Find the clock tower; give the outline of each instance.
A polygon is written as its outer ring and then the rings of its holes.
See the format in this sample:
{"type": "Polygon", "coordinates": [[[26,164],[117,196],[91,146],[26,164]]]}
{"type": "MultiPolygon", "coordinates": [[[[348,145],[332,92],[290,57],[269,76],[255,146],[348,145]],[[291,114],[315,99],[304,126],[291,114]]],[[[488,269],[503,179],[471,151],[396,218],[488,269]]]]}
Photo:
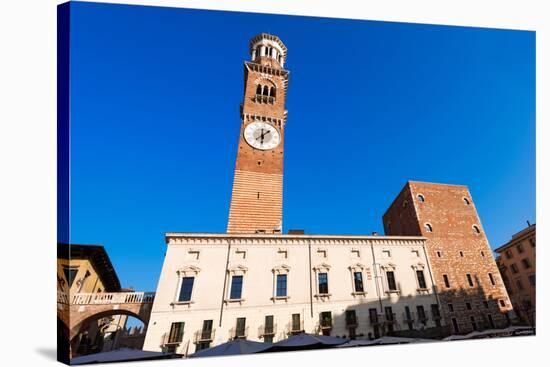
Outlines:
{"type": "Polygon", "coordinates": [[[289,72],[284,69],[287,53],[287,48],[277,36],[261,33],[250,40],[250,48],[251,60],[244,63],[244,100],[240,107],[241,125],[227,232],[232,233],[282,233],[282,198],[283,178],[284,132],[287,114],[285,103],[289,72]]]}

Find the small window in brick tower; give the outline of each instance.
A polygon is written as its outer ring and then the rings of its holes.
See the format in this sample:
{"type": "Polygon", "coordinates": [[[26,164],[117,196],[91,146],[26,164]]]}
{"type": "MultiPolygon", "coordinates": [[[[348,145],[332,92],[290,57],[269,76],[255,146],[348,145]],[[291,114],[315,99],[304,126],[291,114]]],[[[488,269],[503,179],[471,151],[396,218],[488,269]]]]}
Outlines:
{"type": "Polygon", "coordinates": [[[474,234],[479,234],[481,233],[479,227],[477,225],[473,225],[472,227],[474,234]]]}
{"type": "Polygon", "coordinates": [[[418,196],[417,194],[418,201],[421,202],[425,202],[425,199],[423,195],[419,194],[418,196]]]}
{"type": "Polygon", "coordinates": [[[474,285],[471,275],[472,274],[467,273],[469,274],[466,274],[467,280],[470,287],[473,287],[474,285]]]}
{"type": "Polygon", "coordinates": [[[446,288],[450,288],[450,286],[449,279],[447,274],[443,274],[443,278],[444,282],[446,288]]]}
{"type": "Polygon", "coordinates": [[[433,229],[431,225],[432,224],[426,223],[425,226],[426,231],[429,232],[433,232],[433,229]]]}
{"type": "Polygon", "coordinates": [[[470,205],[470,201],[466,198],[464,196],[463,200],[465,205],[470,205]]]}
{"type": "Polygon", "coordinates": [[[492,273],[488,273],[488,276],[490,281],[492,285],[495,285],[495,281],[493,276],[492,273]]]}

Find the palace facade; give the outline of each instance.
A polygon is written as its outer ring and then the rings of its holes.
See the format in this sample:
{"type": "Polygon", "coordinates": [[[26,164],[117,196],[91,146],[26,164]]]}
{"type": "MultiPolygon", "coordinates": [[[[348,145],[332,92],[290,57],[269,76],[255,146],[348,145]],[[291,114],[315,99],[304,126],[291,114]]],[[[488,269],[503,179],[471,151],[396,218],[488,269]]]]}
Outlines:
{"type": "Polygon", "coordinates": [[[286,101],[289,73],[284,67],[288,49],[278,37],[261,33],[250,41],[250,61],[244,61],[244,100],[240,107],[241,123],[227,233],[223,234],[191,233],[166,233],[167,250],[147,330],[144,350],[177,352],[185,355],[238,338],[269,342],[278,341],[300,331],[351,338],[376,338],[383,335],[438,336],[504,326],[509,322],[512,308],[470,194],[465,186],[408,182],[383,217],[386,235],[351,236],[305,234],[299,231],[282,234],[282,211],[284,136],[287,119],[286,101]]]}
{"type": "Polygon", "coordinates": [[[528,224],[527,227],[513,235],[509,241],[495,250],[499,255],[497,258],[497,263],[503,280],[507,290],[511,298],[514,309],[519,318],[524,322],[531,326],[536,326],[536,224],[528,224]]]}

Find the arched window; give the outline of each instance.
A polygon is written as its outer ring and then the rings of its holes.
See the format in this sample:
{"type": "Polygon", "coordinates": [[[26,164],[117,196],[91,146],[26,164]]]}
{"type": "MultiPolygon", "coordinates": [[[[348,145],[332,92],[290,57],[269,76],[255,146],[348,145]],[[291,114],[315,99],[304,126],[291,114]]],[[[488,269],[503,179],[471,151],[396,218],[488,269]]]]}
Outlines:
{"type": "Polygon", "coordinates": [[[465,197],[464,196],[463,200],[465,204],[466,205],[470,205],[470,201],[465,197]]]}
{"type": "Polygon", "coordinates": [[[276,92],[275,87],[271,87],[270,90],[270,95],[271,97],[275,97],[276,96],[276,92]]]}
{"type": "Polygon", "coordinates": [[[480,234],[480,230],[478,226],[477,225],[473,225],[472,227],[474,234],[480,234]]]}
{"type": "Polygon", "coordinates": [[[431,224],[427,223],[425,223],[425,228],[427,232],[433,232],[433,228],[432,228],[431,224]]]}
{"type": "Polygon", "coordinates": [[[256,93],[257,95],[261,95],[262,93],[262,87],[259,83],[257,86],[256,93]]]}
{"type": "Polygon", "coordinates": [[[424,202],[425,200],[424,196],[422,194],[418,194],[417,197],[419,202],[424,202]]]}
{"type": "Polygon", "coordinates": [[[268,86],[264,86],[263,88],[263,92],[262,94],[266,96],[270,95],[269,94],[269,88],[268,86]]]}

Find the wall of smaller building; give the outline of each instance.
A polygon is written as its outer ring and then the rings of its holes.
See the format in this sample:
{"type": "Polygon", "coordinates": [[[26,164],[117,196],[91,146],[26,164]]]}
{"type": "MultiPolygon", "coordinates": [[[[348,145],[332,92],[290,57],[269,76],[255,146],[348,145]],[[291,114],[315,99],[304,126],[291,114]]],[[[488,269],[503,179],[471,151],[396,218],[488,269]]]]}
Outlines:
{"type": "Polygon", "coordinates": [[[515,311],[524,323],[532,326],[536,326],[536,227],[534,225],[527,228],[513,237],[511,241],[496,250],[499,255],[497,260],[501,274],[510,297],[515,311]]]}

